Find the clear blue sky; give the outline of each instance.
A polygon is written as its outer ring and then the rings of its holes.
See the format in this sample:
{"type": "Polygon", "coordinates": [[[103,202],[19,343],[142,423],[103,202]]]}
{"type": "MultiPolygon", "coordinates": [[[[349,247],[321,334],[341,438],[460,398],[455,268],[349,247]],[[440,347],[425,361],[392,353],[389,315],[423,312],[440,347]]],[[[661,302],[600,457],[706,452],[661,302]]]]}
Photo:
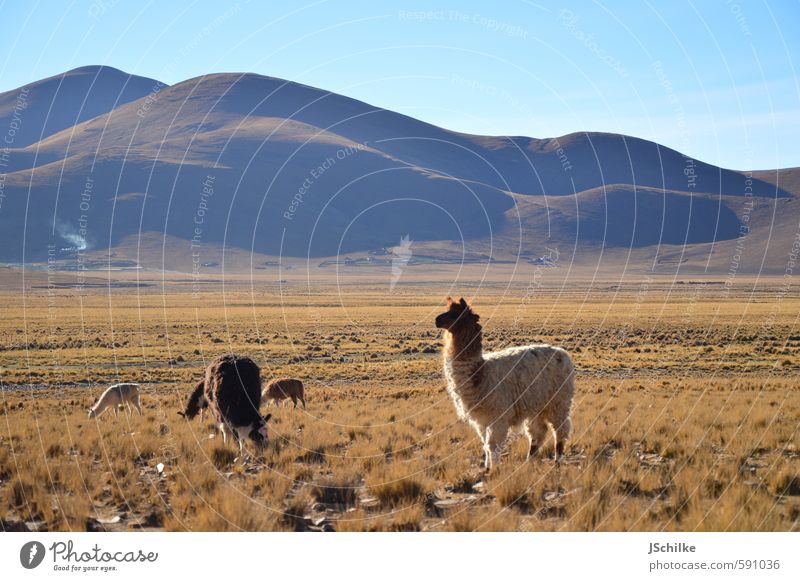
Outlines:
{"type": "Polygon", "coordinates": [[[800,68],[800,5],[797,1],[575,2],[564,12],[564,2],[495,2],[245,2],[131,2],[120,0],[75,1],[71,2],[3,2],[0,7],[0,92],[82,65],[105,64],[172,84],[205,73],[246,71],[290,79],[338,92],[455,130],[476,133],[549,137],[582,130],[620,132],[658,141],[704,161],[738,169],[800,166],[800,82],[797,75],[800,68]]]}

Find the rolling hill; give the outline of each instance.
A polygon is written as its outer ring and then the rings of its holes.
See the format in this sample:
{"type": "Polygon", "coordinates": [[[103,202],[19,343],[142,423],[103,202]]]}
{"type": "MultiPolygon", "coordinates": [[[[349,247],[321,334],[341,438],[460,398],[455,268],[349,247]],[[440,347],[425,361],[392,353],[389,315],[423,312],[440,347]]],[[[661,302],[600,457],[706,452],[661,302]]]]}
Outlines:
{"type": "Polygon", "coordinates": [[[11,128],[14,121],[18,120],[18,129],[12,137],[12,145],[17,148],[28,146],[70,127],[108,112],[119,106],[144,97],[163,84],[152,79],[131,75],[110,67],[100,66],[88,66],[76,69],[0,94],[0,128],[6,129],[11,128]]]}
{"type": "MultiPolygon", "coordinates": [[[[461,134],[327,91],[271,77],[236,73],[207,75],[170,86],[107,67],[84,67],[0,95],[0,131],[15,124],[15,141],[0,160],[3,176],[0,212],[0,261],[27,263],[47,259],[48,252],[109,251],[146,234],[149,249],[154,235],[193,247],[234,249],[269,256],[326,257],[378,249],[409,235],[419,247],[457,255],[469,247],[498,258],[537,254],[545,245],[557,243],[575,255],[590,256],[602,249],[655,254],[677,246],[687,255],[707,256],[736,243],[745,226],[752,241],[763,240],[763,229],[790,234],[796,221],[798,186],[791,173],[759,172],[754,175],[712,166],[655,143],[638,138],[606,133],[580,133],[546,139],[461,134]],[[19,110],[20,95],[25,95],[26,106],[19,110]]],[[[724,270],[725,258],[707,263],[724,270]]]]}

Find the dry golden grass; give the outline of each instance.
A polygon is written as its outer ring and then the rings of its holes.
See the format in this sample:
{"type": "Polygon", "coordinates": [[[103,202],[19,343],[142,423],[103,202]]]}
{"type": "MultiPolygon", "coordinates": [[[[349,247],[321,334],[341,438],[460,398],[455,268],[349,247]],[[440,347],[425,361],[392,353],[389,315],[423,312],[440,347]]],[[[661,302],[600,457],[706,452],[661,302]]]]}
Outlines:
{"type": "Polygon", "coordinates": [[[766,286],[729,291],[718,285],[670,285],[669,281],[544,289],[482,288],[474,305],[484,322],[486,350],[545,340],[570,349],[580,373],[573,417],[575,430],[563,463],[554,466],[551,443],[536,460],[525,463],[525,438],[513,437],[497,471],[487,476],[481,470],[482,450],[473,430],[457,420],[441,380],[440,337],[431,323],[449,289],[436,283],[396,288],[394,293],[365,284],[254,292],[248,287],[214,288],[195,298],[177,285],[144,292],[123,290],[88,292],[35,290],[25,295],[3,294],[4,313],[0,325],[0,517],[4,526],[54,530],[309,530],[469,531],[516,530],[800,530],[800,383],[800,331],[795,326],[800,300],[766,286]],[[262,454],[239,457],[233,446],[224,447],[209,418],[187,422],[176,414],[206,364],[214,356],[230,351],[251,355],[262,367],[264,377],[295,376],[306,382],[308,410],[272,406],[271,443],[262,454]],[[86,419],[86,410],[109,382],[142,381],[145,417],[107,414],[96,421],[86,419]]]}

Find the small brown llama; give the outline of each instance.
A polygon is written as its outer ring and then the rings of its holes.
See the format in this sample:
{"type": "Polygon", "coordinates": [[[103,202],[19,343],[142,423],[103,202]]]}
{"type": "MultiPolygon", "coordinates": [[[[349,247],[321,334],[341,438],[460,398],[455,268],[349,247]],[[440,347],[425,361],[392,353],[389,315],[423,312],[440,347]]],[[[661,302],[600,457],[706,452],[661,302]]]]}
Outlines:
{"type": "Polygon", "coordinates": [[[266,399],[269,406],[274,402],[279,406],[281,401],[291,399],[296,409],[297,401],[301,400],[304,410],[306,407],[306,403],[304,395],[304,387],[302,381],[298,379],[286,378],[279,378],[269,382],[262,392],[262,398],[266,399]]]}

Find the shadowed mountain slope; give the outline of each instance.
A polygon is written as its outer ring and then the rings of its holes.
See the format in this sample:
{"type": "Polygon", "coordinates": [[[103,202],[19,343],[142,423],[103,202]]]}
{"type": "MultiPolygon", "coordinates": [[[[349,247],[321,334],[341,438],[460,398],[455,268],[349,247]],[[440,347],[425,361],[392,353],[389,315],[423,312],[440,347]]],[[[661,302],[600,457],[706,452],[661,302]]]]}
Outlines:
{"type": "MultiPolygon", "coordinates": [[[[25,133],[5,158],[4,204],[0,208],[0,260],[35,261],[47,255],[48,245],[106,250],[141,232],[156,232],[194,244],[232,247],[268,255],[327,256],[394,245],[404,234],[419,242],[449,241],[457,245],[503,240],[492,252],[505,257],[550,239],[583,246],[640,247],[663,244],[703,244],[736,238],[740,225],[737,199],[782,199],[794,196],[767,180],[708,165],[653,142],[615,134],[582,133],[547,139],[477,136],[453,132],[337,94],[280,79],[250,74],[214,74],[167,86],[106,67],[87,67],[31,85],[26,113],[48,111],[35,137],[25,133]],[[509,243],[508,232],[522,232],[522,238],[509,243]]],[[[18,90],[0,95],[0,114],[17,101],[18,90]]]]}
{"type": "Polygon", "coordinates": [[[108,112],[116,107],[145,97],[155,89],[166,85],[152,79],[131,75],[110,67],[100,66],[88,66],[76,69],[26,85],[15,90],[0,93],[0,130],[15,129],[12,139],[15,149],[31,145],[60,131],[108,112]]]}

